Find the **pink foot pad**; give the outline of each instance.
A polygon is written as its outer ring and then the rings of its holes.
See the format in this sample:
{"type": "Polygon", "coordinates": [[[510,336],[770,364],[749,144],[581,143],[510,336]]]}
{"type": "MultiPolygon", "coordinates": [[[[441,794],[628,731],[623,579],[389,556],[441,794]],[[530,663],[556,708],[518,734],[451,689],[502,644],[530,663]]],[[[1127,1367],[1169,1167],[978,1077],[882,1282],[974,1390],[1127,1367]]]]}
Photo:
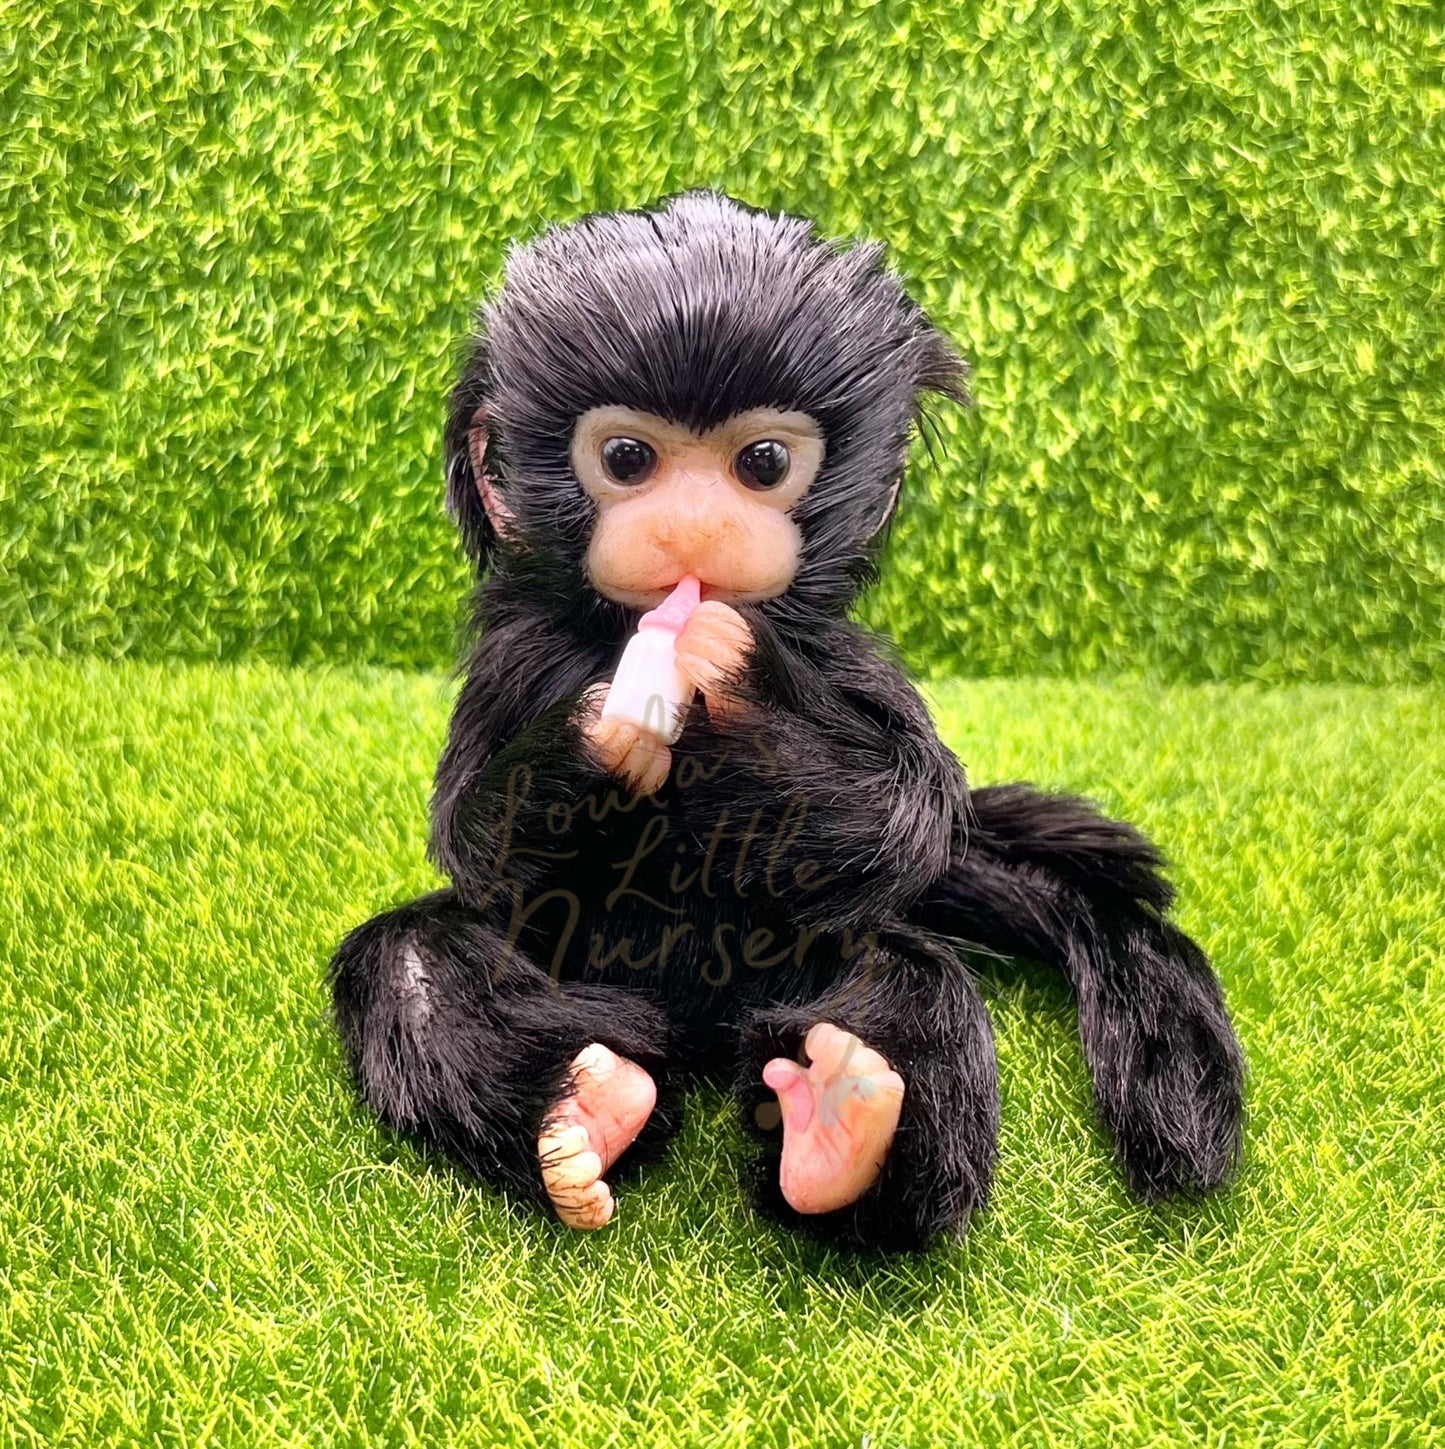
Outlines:
{"type": "Polygon", "coordinates": [[[784,1134],[780,1184],[784,1197],[798,1213],[827,1213],[855,1202],[877,1180],[896,1130],[905,1091],[904,1081],[882,1056],[854,1035],[828,1023],[819,1023],[809,1031],[804,1047],[809,1066],[781,1057],[767,1062],[762,1081],[777,1094],[784,1134]]]}

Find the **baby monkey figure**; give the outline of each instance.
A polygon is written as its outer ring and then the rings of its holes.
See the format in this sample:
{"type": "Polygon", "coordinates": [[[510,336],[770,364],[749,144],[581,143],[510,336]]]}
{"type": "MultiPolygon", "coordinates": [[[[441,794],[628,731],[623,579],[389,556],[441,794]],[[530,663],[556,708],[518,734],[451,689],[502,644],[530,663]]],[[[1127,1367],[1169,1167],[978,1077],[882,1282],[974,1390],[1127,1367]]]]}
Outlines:
{"type": "Polygon", "coordinates": [[[680,1089],[697,1074],[729,1074],[751,1147],[751,1195],[762,1213],[854,1247],[913,1248],[965,1223],[990,1190],[999,1118],[994,1046],[985,1006],[959,947],[1053,963],[1072,984],[1097,1103],[1129,1185],[1143,1199],[1212,1188],[1227,1178],[1240,1152],[1242,1057],[1203,953],[1164,916],[1173,896],[1150,843],[1082,801],[1013,784],[971,791],[909,682],[847,612],[874,574],[876,549],[898,497],[911,432],[929,392],[966,402],[964,365],[870,246],[838,247],[800,219],[751,210],[713,192],[688,192],[651,212],[591,215],[513,250],[454,392],[447,435],[448,501],[477,569],[476,630],[435,783],[431,852],[453,884],[355,929],[331,963],[336,1018],[361,1095],[384,1121],[579,1230],[607,1223],[623,1163],[644,1161],[678,1126],[680,1089]],[[604,711],[615,668],[640,619],[686,579],[700,583],[700,600],[675,636],[675,669],[692,697],[677,733],[604,711]]]}

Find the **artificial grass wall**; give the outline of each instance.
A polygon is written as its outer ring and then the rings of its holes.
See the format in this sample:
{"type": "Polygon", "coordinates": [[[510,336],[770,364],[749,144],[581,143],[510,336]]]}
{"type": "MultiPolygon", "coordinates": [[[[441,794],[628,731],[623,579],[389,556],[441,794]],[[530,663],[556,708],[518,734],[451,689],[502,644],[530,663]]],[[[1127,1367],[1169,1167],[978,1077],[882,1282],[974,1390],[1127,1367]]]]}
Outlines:
{"type": "Polygon", "coordinates": [[[892,628],[915,664],[971,672],[1146,667],[1186,676],[1421,678],[1440,670],[1445,589],[1445,225],[1441,12],[1429,3],[987,3],[965,6],[833,0],[433,4],[253,6],[19,0],[0,11],[0,636],[29,651],[437,663],[449,657],[464,569],[440,509],[439,433],[454,346],[508,239],[592,208],[636,204],[695,183],[817,216],[829,232],[882,237],[922,300],[976,361],[977,412],[944,419],[944,457],[919,467],[871,618],[892,628]]]}

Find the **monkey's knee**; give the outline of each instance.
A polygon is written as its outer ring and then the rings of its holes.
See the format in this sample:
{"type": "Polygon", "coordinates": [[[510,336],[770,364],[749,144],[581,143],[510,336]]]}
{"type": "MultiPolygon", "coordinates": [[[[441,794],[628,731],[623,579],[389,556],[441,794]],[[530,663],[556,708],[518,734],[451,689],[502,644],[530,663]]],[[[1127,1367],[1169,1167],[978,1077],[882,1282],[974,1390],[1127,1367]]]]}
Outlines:
{"type": "MultiPolygon", "coordinates": [[[[570,986],[561,989],[482,916],[445,890],[378,917],[349,934],[338,949],[331,968],[335,1015],[360,1097],[389,1126],[421,1138],[470,1171],[524,1197],[546,1201],[536,1153],[536,1139],[545,1116],[569,1089],[573,1064],[581,1050],[596,1041],[663,1079],[671,1031],[662,1009],[636,994],[615,988],[570,986]]],[[[637,1158],[646,1155],[676,1124],[670,1102],[639,1139],[637,1158]]]]}
{"type": "Polygon", "coordinates": [[[465,1117],[469,1112],[465,1051],[458,1050],[467,1027],[459,1008],[456,957],[461,944],[458,934],[470,915],[450,891],[435,893],[375,918],[350,933],[339,946],[330,967],[334,1017],[360,1095],[386,1124],[402,1130],[424,1129],[439,1112],[465,1117]]]}

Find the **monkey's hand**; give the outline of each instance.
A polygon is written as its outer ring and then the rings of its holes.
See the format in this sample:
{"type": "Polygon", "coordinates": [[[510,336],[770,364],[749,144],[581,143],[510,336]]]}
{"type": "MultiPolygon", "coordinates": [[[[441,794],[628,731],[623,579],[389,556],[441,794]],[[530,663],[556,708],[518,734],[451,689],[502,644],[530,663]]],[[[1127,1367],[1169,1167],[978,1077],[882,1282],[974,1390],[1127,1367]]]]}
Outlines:
{"type": "Polygon", "coordinates": [[[670,771],[672,759],[670,749],[656,734],[640,725],[618,717],[603,719],[599,717],[610,687],[606,682],[590,687],[585,696],[580,722],[583,735],[590,749],[603,768],[624,782],[635,795],[652,794],[664,784],[670,771]]]}
{"type": "Polygon", "coordinates": [[[677,637],[675,650],[678,669],[702,693],[710,719],[717,723],[738,712],[739,704],[734,687],[747,663],[753,647],[752,631],[745,619],[732,607],[718,600],[707,600],[696,608],[677,637]]]}

